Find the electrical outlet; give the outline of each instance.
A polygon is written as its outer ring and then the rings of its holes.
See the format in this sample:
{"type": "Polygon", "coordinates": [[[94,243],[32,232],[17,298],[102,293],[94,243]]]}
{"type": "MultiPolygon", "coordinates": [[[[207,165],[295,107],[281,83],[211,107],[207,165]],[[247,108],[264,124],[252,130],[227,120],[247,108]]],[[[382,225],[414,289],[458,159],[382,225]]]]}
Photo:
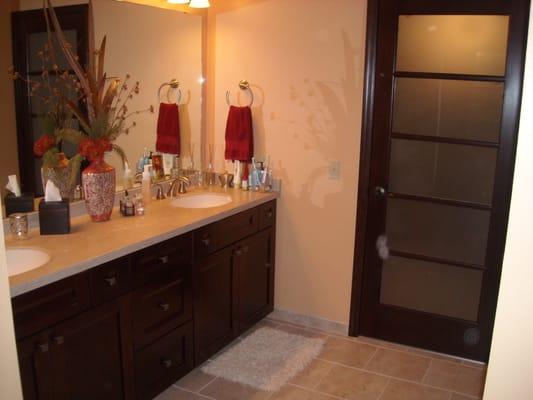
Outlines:
{"type": "Polygon", "coordinates": [[[339,180],[341,176],[341,165],[340,161],[334,160],[336,161],[331,161],[329,162],[328,171],[329,179],[334,180],[339,180]]]}

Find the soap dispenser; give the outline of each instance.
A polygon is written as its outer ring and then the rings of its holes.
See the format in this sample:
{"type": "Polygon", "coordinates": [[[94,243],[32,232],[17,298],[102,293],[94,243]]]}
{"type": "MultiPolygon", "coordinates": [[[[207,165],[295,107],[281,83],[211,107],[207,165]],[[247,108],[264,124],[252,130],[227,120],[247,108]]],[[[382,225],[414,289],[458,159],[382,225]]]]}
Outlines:
{"type": "Polygon", "coordinates": [[[145,205],[149,203],[151,201],[152,193],[152,178],[150,169],[151,167],[150,165],[146,165],[145,164],[144,169],[142,176],[142,194],[143,200],[145,205]]]}

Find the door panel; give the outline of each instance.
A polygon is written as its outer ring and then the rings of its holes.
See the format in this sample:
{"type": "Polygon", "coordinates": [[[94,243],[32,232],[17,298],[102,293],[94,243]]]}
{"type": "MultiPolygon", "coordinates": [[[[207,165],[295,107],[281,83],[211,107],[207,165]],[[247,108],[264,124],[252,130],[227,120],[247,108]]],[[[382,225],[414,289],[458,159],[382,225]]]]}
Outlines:
{"type": "Polygon", "coordinates": [[[391,153],[389,179],[389,191],[396,193],[408,193],[413,195],[470,202],[490,205],[492,201],[495,171],[498,152],[495,148],[400,139],[392,138],[391,143],[391,153]]]}
{"type": "Polygon", "coordinates": [[[387,213],[386,234],[391,250],[396,251],[475,265],[483,267],[485,259],[486,247],[490,221],[490,211],[420,201],[389,198],[387,202],[387,213]]]}
{"type": "Polygon", "coordinates": [[[500,82],[491,82],[459,80],[413,78],[401,77],[396,80],[393,122],[393,132],[408,134],[482,141],[494,143],[499,142],[503,105],[504,85],[500,82]]]}
{"type": "Polygon", "coordinates": [[[360,304],[354,295],[352,306],[357,309],[351,332],[481,360],[488,359],[505,240],[517,131],[529,7],[529,1],[479,0],[460,1],[379,0],[370,8],[376,30],[371,25],[369,55],[367,62],[373,84],[367,83],[365,138],[363,142],[363,189],[359,197],[358,224],[357,247],[355,265],[361,267],[360,304]]]}
{"type": "Polygon", "coordinates": [[[397,70],[402,71],[501,76],[505,74],[509,18],[508,16],[488,15],[400,15],[398,21],[397,70]]]}

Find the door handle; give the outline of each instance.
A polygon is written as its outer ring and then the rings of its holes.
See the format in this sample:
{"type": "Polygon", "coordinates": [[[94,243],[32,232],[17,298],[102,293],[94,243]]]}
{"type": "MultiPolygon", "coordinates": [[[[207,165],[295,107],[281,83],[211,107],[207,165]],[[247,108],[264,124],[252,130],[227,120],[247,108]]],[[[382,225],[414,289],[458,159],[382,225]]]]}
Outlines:
{"type": "Polygon", "coordinates": [[[376,186],[374,189],[374,193],[376,197],[381,198],[385,197],[385,196],[387,192],[385,188],[381,186],[376,186]]]}

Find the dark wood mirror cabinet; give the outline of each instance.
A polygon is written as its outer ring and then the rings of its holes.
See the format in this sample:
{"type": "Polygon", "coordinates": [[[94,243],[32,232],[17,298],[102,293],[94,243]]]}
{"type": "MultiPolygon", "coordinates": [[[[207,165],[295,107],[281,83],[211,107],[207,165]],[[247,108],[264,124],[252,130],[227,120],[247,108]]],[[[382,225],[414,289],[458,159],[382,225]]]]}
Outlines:
{"type": "Polygon", "coordinates": [[[57,282],[13,298],[13,306],[21,375],[25,400],[83,400],[152,399],[194,368],[199,365],[271,312],[273,308],[274,294],[276,202],[272,201],[259,206],[57,282]]]}

